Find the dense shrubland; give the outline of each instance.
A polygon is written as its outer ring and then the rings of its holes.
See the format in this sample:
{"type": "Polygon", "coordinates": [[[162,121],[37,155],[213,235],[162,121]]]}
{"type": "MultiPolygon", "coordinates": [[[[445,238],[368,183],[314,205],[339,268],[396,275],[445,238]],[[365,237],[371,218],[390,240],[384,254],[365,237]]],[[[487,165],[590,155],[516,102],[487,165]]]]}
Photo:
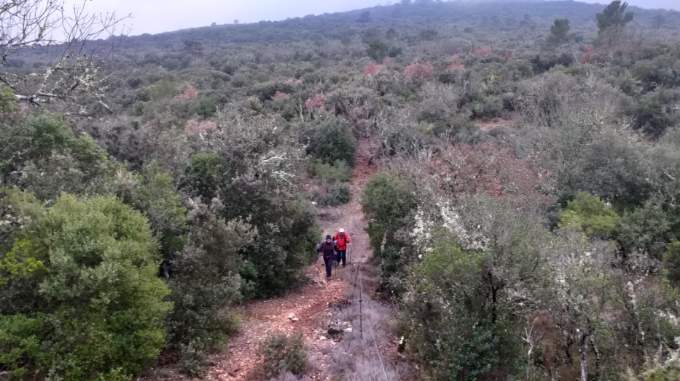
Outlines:
{"type": "MultiPolygon", "coordinates": [[[[348,185],[359,140],[372,139],[377,149],[370,153],[383,170],[368,182],[361,199],[380,272],[380,293],[398,305],[407,349],[424,367],[422,378],[440,379],[672,379],[677,370],[680,263],[680,156],[678,40],[678,14],[565,2],[467,5],[428,2],[404,3],[368,11],[238,26],[223,26],[89,43],[96,49],[116,43],[114,58],[102,63],[110,112],[93,107],[93,114],[77,115],[58,100],[39,108],[23,104],[9,87],[0,84],[0,373],[15,378],[131,380],[160,357],[197,376],[203,369],[205,354],[222,345],[239,324],[234,306],[251,299],[279,295],[304,281],[301,270],[314,258],[313,247],[319,236],[313,204],[336,205],[349,201],[348,185]]],[[[305,362],[297,340],[274,337],[263,350],[276,361],[268,373],[297,372],[305,362]]],[[[2,70],[26,74],[41,66],[56,48],[33,48],[18,53],[2,64],[2,70]]],[[[89,99],[70,99],[84,107],[93,105],[89,99]]]]}
{"type": "MultiPolygon", "coordinates": [[[[516,128],[496,128],[471,135],[431,139],[421,126],[423,122],[436,126],[451,117],[420,104],[420,116],[400,129],[398,122],[378,127],[378,134],[388,134],[383,144],[387,172],[368,183],[363,199],[374,249],[380,256],[383,286],[402,307],[401,324],[414,355],[429,368],[428,375],[435,379],[504,379],[514,376],[530,379],[617,379],[640,372],[640,379],[671,379],[678,334],[678,309],[674,270],[680,228],[677,207],[678,151],[674,93],[670,71],[662,74],[646,65],[669,54],[670,46],[649,41],[636,47],[625,37],[615,37],[609,27],[625,36],[631,19],[619,8],[611,24],[601,23],[599,36],[585,49],[568,40],[568,24],[555,21],[547,45],[539,48],[533,56],[513,56],[490,73],[492,61],[470,62],[457,57],[449,67],[470,72],[469,77],[434,76],[451,88],[438,88],[436,100],[458,96],[459,112],[473,120],[500,116],[513,119],[516,128]],[[396,218],[390,218],[403,200],[415,203],[396,218]],[[459,80],[472,84],[478,93],[456,86],[459,80]],[[515,65],[528,65],[529,69],[510,75],[515,65]],[[492,107],[496,94],[504,99],[492,107]]],[[[403,121],[410,114],[397,110],[403,121]]],[[[472,50],[471,55],[493,54],[472,50]]],[[[415,92],[427,95],[425,86],[415,92]]]]}

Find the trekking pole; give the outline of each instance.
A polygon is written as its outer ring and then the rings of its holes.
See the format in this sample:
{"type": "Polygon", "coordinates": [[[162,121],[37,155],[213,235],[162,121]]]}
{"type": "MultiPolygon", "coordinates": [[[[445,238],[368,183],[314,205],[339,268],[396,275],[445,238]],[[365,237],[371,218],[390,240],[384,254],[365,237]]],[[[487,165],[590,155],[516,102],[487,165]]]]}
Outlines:
{"type": "Polygon", "coordinates": [[[351,241],[348,246],[347,244],[347,261],[348,263],[352,263],[351,259],[352,247],[353,245],[351,241]]]}
{"type": "Polygon", "coordinates": [[[359,308],[360,328],[360,332],[361,338],[363,341],[363,310],[362,306],[363,298],[363,291],[362,280],[360,272],[361,270],[361,266],[359,266],[357,271],[359,271],[357,275],[359,279],[359,308]]]}
{"type": "MultiPolygon", "coordinates": [[[[325,269],[325,264],[322,259],[321,262],[321,269],[320,278],[320,282],[322,282],[324,281],[325,269]]],[[[318,257],[317,260],[318,262],[318,257]]]]}
{"type": "Polygon", "coordinates": [[[350,242],[348,247],[347,248],[347,261],[351,263],[350,258],[349,260],[350,256],[351,251],[352,253],[352,248],[353,244],[350,242]]]}
{"type": "Polygon", "coordinates": [[[346,258],[347,263],[351,264],[351,247],[352,247],[351,243],[347,245],[346,258]]]}

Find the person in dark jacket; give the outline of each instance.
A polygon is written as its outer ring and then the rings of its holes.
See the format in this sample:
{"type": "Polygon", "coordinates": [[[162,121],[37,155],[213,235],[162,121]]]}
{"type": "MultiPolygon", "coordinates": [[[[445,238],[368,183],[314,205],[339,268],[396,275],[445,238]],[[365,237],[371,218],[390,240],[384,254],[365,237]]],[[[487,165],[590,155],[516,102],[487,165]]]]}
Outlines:
{"type": "Polygon", "coordinates": [[[317,252],[322,254],[324,261],[326,272],[326,279],[329,280],[331,276],[333,262],[335,261],[335,244],[332,239],[331,235],[327,235],[325,241],[321,243],[317,246],[317,252]]]}

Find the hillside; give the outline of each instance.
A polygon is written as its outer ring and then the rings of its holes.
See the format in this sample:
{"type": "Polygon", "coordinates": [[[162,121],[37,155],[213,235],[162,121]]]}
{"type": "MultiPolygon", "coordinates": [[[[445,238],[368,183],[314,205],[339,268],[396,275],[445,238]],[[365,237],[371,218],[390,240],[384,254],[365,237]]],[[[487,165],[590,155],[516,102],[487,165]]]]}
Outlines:
{"type": "MultiPolygon", "coordinates": [[[[607,6],[568,1],[436,2],[422,1],[274,22],[206,27],[161,34],[91,40],[74,38],[66,45],[37,44],[21,33],[0,43],[0,160],[0,379],[129,380],[135,379],[280,380],[675,380],[679,372],[680,264],[680,13],[633,8],[616,1],[607,6]],[[350,265],[325,279],[316,244],[342,227],[355,239],[350,265]]],[[[0,23],[14,21],[23,13],[0,8],[0,23]]]]}
{"type": "MultiPolygon", "coordinates": [[[[197,41],[209,47],[223,47],[230,44],[265,43],[270,44],[324,39],[346,39],[358,36],[368,28],[403,28],[411,32],[426,30],[431,25],[460,33],[467,27],[481,26],[485,32],[511,31],[522,25],[528,25],[544,28],[548,27],[556,16],[569,18],[574,28],[583,34],[596,32],[595,14],[603,9],[604,5],[584,3],[570,0],[562,1],[542,1],[512,0],[499,2],[450,2],[408,5],[381,6],[348,12],[296,18],[278,22],[264,21],[258,23],[238,25],[217,25],[158,34],[127,37],[115,37],[97,43],[92,49],[107,52],[113,47],[125,51],[137,51],[144,54],[150,51],[181,49],[186,41],[197,41]]],[[[680,13],[631,7],[637,15],[634,24],[649,28],[655,26],[657,16],[664,15],[664,28],[677,31],[680,24],[680,13]]],[[[37,53],[44,51],[38,47],[37,53]]]]}

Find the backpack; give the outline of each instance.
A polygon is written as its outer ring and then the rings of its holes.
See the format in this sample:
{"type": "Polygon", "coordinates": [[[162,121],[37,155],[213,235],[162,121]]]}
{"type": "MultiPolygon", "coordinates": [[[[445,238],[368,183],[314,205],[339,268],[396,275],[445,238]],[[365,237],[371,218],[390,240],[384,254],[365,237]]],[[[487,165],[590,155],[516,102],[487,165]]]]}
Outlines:
{"type": "Polygon", "coordinates": [[[347,243],[347,237],[345,233],[338,233],[336,236],[336,246],[340,248],[345,248],[347,243]]]}

